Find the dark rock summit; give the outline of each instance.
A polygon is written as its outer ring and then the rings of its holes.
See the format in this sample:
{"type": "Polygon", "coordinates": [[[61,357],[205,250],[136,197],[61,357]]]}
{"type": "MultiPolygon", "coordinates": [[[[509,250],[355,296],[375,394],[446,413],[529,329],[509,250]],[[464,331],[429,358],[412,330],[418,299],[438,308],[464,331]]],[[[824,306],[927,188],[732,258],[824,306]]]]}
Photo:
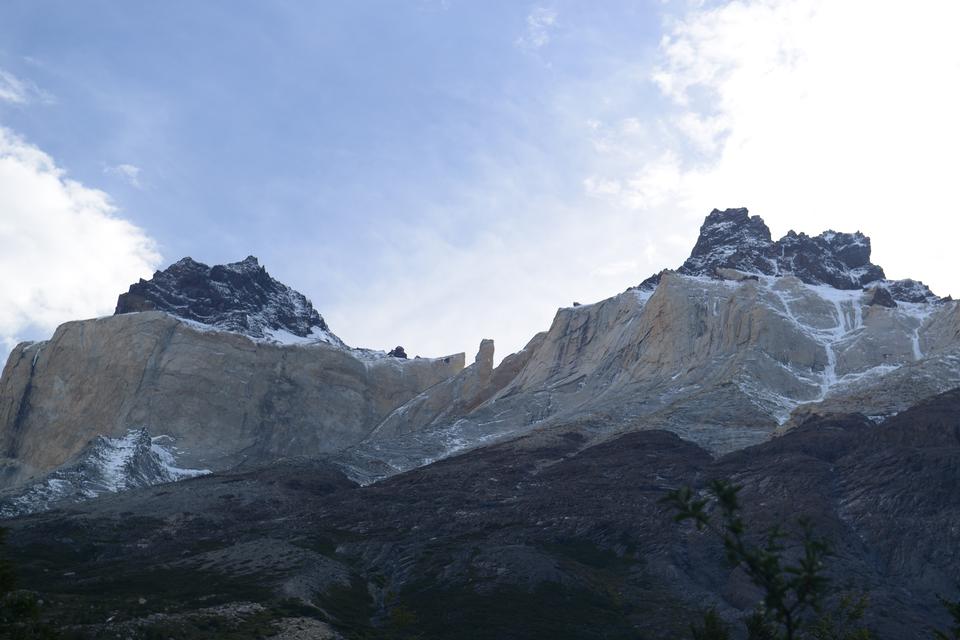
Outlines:
{"type": "MultiPolygon", "coordinates": [[[[931,302],[939,299],[922,283],[911,280],[888,281],[881,267],[870,262],[871,250],[870,238],[859,232],[845,233],[828,230],[814,237],[790,230],[781,240],[773,241],[768,227],[759,216],[750,216],[746,207],[721,211],[715,209],[707,216],[700,230],[700,234],[689,258],[676,270],[683,275],[715,277],[719,269],[732,269],[756,275],[777,276],[793,275],[810,285],[825,285],[844,290],[852,290],[883,284],[895,300],[910,302],[931,302]]],[[[641,283],[640,288],[653,289],[661,278],[659,273],[641,283]]]]}
{"type": "Polygon", "coordinates": [[[888,282],[888,287],[894,299],[907,302],[920,303],[924,302],[937,301],[938,299],[930,290],[926,285],[919,281],[908,279],[888,282]]]}
{"type": "Polygon", "coordinates": [[[396,346],[395,348],[388,352],[387,356],[402,359],[407,359],[408,357],[403,347],[401,346],[396,346]]]}
{"type": "Polygon", "coordinates": [[[690,256],[677,271],[686,275],[698,275],[711,274],[718,268],[729,268],[747,272],[757,272],[768,275],[775,275],[777,268],[775,257],[775,247],[771,240],[770,230],[759,216],[749,216],[746,208],[721,211],[714,209],[707,217],[701,227],[700,234],[690,256]]]}
{"type": "Polygon", "coordinates": [[[254,338],[271,338],[275,332],[285,332],[301,338],[315,337],[338,344],[343,343],[331,333],[325,321],[305,296],[271,277],[253,255],[241,261],[212,267],[186,257],[162,271],[157,271],[150,280],[141,280],[119,296],[115,314],[157,310],[217,328],[244,334],[254,338]]]}
{"type": "Polygon", "coordinates": [[[867,304],[873,306],[881,306],[889,308],[896,308],[897,304],[889,289],[881,286],[867,288],[867,304]]]}

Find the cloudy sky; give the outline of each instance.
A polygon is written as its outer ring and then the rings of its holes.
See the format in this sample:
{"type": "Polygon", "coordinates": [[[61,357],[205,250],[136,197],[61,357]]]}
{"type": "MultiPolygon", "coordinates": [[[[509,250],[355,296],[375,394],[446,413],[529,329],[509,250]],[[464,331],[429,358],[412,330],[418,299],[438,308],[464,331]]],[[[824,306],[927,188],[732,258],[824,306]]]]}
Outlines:
{"type": "Polygon", "coordinates": [[[117,297],[132,282],[186,255],[211,264],[257,255],[274,276],[307,294],[339,335],[350,344],[430,355],[474,350],[482,337],[495,338],[500,358],[549,325],[557,307],[606,298],[685,258],[709,209],[744,206],[765,219],[777,238],[790,229],[815,234],[827,228],[868,233],[887,276],[920,278],[941,295],[960,295],[958,185],[960,137],[960,2],[772,1],[737,2],[448,0],[127,2],[4,0],[0,16],[0,352],[19,340],[45,338],[62,321],[111,313],[117,297]]]}

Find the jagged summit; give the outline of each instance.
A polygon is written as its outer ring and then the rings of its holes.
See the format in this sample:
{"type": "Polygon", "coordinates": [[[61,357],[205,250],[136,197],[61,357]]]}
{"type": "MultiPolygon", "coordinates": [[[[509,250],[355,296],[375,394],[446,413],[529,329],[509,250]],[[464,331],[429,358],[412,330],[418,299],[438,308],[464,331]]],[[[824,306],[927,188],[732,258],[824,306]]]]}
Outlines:
{"type": "Polygon", "coordinates": [[[116,316],[63,324],[48,341],[21,344],[11,352],[0,383],[0,489],[30,489],[29,505],[47,505],[88,491],[84,479],[103,484],[99,472],[50,477],[96,436],[110,437],[97,460],[140,460],[130,452],[150,450],[146,436],[128,439],[129,429],[144,428],[173,437],[179,448],[176,468],[223,470],[292,455],[326,456],[359,482],[370,482],[472,449],[534,434],[570,432],[583,444],[635,429],[667,429],[718,454],[755,445],[818,414],[857,411],[880,423],[918,399],[960,386],[960,303],[905,303],[905,294],[932,295],[920,283],[888,281],[870,259],[870,241],[861,234],[824,233],[814,237],[792,233],[774,243],[764,222],[741,209],[710,213],[690,258],[678,270],[664,273],[657,286],[558,311],[551,326],[494,368],[493,344],[484,340],[475,363],[465,367],[465,355],[410,360],[399,346],[391,354],[339,347],[283,348],[252,344],[235,330],[255,341],[277,340],[278,333],[307,342],[327,325],[303,296],[271,278],[255,258],[213,268],[188,258],[131,287],[119,300],[116,316]]]}
{"type": "Polygon", "coordinates": [[[157,310],[216,328],[240,333],[254,338],[280,341],[319,340],[343,346],[342,341],[330,331],[325,321],[305,296],[271,277],[255,256],[249,256],[242,261],[211,267],[186,256],[163,271],[157,271],[150,280],[141,280],[119,296],[115,314],[157,310]]]}
{"type": "MultiPolygon", "coordinates": [[[[871,251],[870,239],[860,232],[845,233],[828,230],[814,237],[790,230],[781,240],[773,241],[768,227],[759,216],[750,216],[746,207],[722,210],[714,209],[706,218],[700,230],[700,234],[690,256],[676,271],[684,275],[717,277],[719,269],[732,269],[749,274],[773,276],[794,275],[807,284],[830,286],[844,291],[881,286],[889,291],[893,299],[908,302],[932,302],[938,299],[923,283],[911,280],[890,281],[886,279],[883,269],[870,261],[871,251]]],[[[640,288],[652,289],[659,283],[660,273],[642,282],[640,288]]]]}

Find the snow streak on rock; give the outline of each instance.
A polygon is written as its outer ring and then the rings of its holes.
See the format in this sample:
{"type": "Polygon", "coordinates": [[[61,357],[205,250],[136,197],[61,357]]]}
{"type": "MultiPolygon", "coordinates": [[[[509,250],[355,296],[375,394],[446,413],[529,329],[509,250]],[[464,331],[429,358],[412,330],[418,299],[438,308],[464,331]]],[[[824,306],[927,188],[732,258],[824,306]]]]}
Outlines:
{"type": "MultiPolygon", "coordinates": [[[[863,337],[866,329],[864,322],[865,293],[855,290],[841,290],[821,285],[801,285],[799,297],[792,296],[776,277],[764,276],[759,278],[762,287],[773,295],[776,311],[796,329],[823,348],[825,362],[822,371],[804,372],[787,364],[783,367],[800,380],[807,380],[818,386],[817,397],[811,398],[778,396],[775,400],[782,405],[776,414],[779,423],[785,422],[793,410],[804,404],[824,401],[827,397],[841,393],[844,388],[871,378],[878,378],[897,370],[911,361],[909,355],[901,361],[872,362],[841,374],[838,370],[838,357],[856,346],[857,341],[863,337]],[[796,311],[797,306],[811,309],[811,300],[830,306],[832,321],[825,324],[796,311]]],[[[913,363],[924,358],[920,343],[920,332],[924,325],[937,309],[937,304],[901,302],[895,308],[881,311],[890,316],[896,331],[904,331],[910,340],[913,363]]],[[[763,396],[761,385],[753,385],[749,392],[763,396]]]]}
{"type": "Polygon", "coordinates": [[[171,438],[165,436],[151,437],[146,429],[131,429],[124,437],[114,438],[102,436],[95,439],[74,459],[33,484],[6,492],[0,499],[0,517],[11,517],[48,510],[61,503],[79,502],[107,493],[112,493],[205,475],[209,470],[180,468],[176,462],[176,451],[171,438]]]}

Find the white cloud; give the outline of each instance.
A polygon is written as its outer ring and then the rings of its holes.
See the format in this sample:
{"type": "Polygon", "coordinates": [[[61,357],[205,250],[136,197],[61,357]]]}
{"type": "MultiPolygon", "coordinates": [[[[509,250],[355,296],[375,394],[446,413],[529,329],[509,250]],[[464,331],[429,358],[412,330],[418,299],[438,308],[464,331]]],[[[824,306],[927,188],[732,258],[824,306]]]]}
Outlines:
{"type": "Polygon", "coordinates": [[[588,195],[596,197],[618,196],[622,193],[623,188],[619,180],[609,179],[597,176],[590,176],[583,181],[584,186],[588,195]]]}
{"type": "Polygon", "coordinates": [[[475,348],[481,337],[496,338],[499,358],[521,347],[536,332],[548,328],[557,306],[593,302],[624,290],[663,268],[678,266],[689,254],[704,216],[714,207],[748,206],[767,220],[776,235],[791,229],[817,233],[829,227],[868,232],[874,239],[875,259],[891,276],[924,278],[941,295],[960,293],[959,272],[951,260],[960,218],[951,190],[959,167],[952,155],[960,145],[957,132],[956,51],[949,25],[957,24],[941,6],[925,5],[934,27],[915,15],[902,21],[894,9],[866,3],[734,2],[712,11],[699,7],[672,24],[661,48],[655,82],[650,67],[614,52],[589,77],[556,75],[557,88],[543,98],[560,114],[536,130],[539,138],[563,140],[562,147],[515,144],[508,153],[492,154],[488,171],[478,172],[453,202],[437,203],[439,224],[407,227],[402,219],[383,233],[395,240],[373,286],[344,275],[343,298],[319,303],[332,328],[351,344],[388,348],[401,343],[411,354],[436,355],[475,348]],[[484,222],[480,237],[462,238],[442,231],[466,211],[484,222]],[[665,101],[649,96],[662,90],[665,101]]]}
{"type": "Polygon", "coordinates": [[[154,243],[141,229],[119,217],[107,194],[69,179],[47,154],[0,126],[0,295],[0,342],[9,349],[18,339],[48,335],[60,322],[112,313],[118,295],[140,277],[149,276],[161,260],[154,243]]]}
{"type": "Polygon", "coordinates": [[[499,171],[500,182],[477,182],[474,192],[443,208],[450,212],[470,211],[485,220],[483,231],[473,238],[444,235],[442,225],[406,227],[401,219],[383,232],[393,239],[394,248],[382,252],[376,283],[349,280],[340,287],[345,293],[340,300],[322,300],[319,306],[334,331],[350,344],[381,348],[403,345],[408,353],[434,356],[467,350],[469,360],[482,337],[496,340],[497,360],[521,348],[536,332],[548,329],[558,307],[576,302],[591,303],[623,291],[665,266],[679,263],[689,252],[695,238],[683,235],[678,248],[672,237],[678,221],[671,217],[647,217],[607,206],[603,199],[570,200],[557,189],[530,189],[531,175],[541,164],[524,158],[517,166],[506,165],[499,171]]]}
{"type": "Polygon", "coordinates": [[[620,276],[628,278],[634,276],[638,271],[640,265],[637,260],[621,260],[601,265],[596,267],[591,271],[591,275],[605,277],[616,276],[620,276]]]}
{"type": "Polygon", "coordinates": [[[25,104],[28,100],[28,89],[25,84],[12,74],[0,68],[0,101],[4,101],[16,104],[25,104]]]}
{"type": "Polygon", "coordinates": [[[0,102],[6,102],[17,105],[24,105],[38,100],[44,103],[49,103],[53,101],[51,96],[31,82],[20,79],[13,74],[3,69],[0,69],[0,102]]]}
{"type": "Polygon", "coordinates": [[[663,117],[665,132],[657,145],[646,147],[644,161],[623,162],[592,174],[586,189],[614,200],[618,205],[667,216],[697,212],[702,216],[713,207],[746,206],[766,220],[776,236],[792,228],[814,234],[829,227],[862,231],[873,237],[874,259],[893,277],[922,278],[942,295],[960,293],[960,273],[952,258],[960,227],[960,207],[956,194],[960,141],[960,42],[953,27],[960,22],[960,4],[929,1],[913,3],[908,11],[896,3],[826,2],[815,0],[753,0],[733,2],[711,9],[696,9],[677,22],[661,42],[661,64],[652,79],[675,108],[663,117]]]}
{"type": "Polygon", "coordinates": [[[135,165],[129,164],[121,164],[107,167],[103,170],[106,174],[118,177],[122,179],[135,188],[141,188],[140,178],[141,168],[135,165]]]}
{"type": "Polygon", "coordinates": [[[526,28],[523,34],[517,39],[516,44],[521,48],[531,50],[537,50],[547,45],[550,41],[552,32],[556,25],[557,13],[554,9],[538,6],[529,13],[526,19],[526,28]]]}

